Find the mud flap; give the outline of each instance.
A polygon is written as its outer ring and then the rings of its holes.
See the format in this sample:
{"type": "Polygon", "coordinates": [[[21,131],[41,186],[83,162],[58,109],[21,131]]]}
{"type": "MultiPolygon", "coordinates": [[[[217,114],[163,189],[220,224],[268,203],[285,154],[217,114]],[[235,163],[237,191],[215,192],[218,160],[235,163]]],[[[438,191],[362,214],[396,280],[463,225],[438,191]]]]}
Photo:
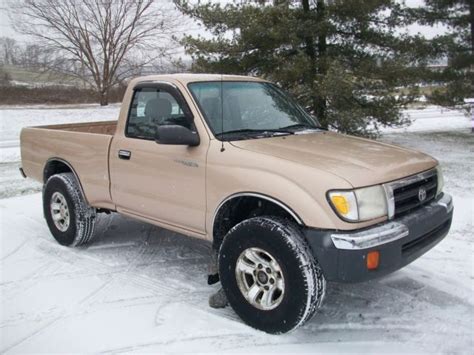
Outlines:
{"type": "Polygon", "coordinates": [[[220,280],[218,272],[218,253],[213,247],[212,249],[209,263],[208,272],[208,282],[207,280],[208,285],[212,285],[218,283],[220,280]]]}

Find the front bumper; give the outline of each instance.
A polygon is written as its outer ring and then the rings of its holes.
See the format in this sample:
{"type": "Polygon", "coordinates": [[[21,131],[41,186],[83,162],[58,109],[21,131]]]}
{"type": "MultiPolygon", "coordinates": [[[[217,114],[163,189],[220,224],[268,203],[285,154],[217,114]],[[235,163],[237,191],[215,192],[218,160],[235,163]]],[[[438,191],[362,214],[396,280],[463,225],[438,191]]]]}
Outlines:
{"type": "Polygon", "coordinates": [[[364,229],[352,231],[342,231],[320,230],[308,228],[304,232],[315,257],[318,261],[327,280],[341,282],[360,282],[383,276],[399,269],[413,261],[433,247],[447,235],[451,225],[453,210],[452,197],[447,194],[443,194],[436,200],[405,216],[364,229]],[[375,250],[379,252],[380,260],[378,268],[374,270],[368,270],[366,264],[367,253],[375,250]]]}

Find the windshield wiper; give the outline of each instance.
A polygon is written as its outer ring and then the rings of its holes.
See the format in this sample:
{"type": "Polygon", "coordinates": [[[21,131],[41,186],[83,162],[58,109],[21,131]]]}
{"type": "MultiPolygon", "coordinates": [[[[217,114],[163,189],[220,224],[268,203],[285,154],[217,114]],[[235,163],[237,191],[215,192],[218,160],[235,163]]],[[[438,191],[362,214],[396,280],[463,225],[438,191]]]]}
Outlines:
{"type": "Polygon", "coordinates": [[[239,130],[235,130],[227,131],[216,134],[216,136],[221,137],[225,135],[240,135],[238,134],[247,135],[261,134],[272,133],[294,134],[294,132],[289,130],[283,129],[237,129],[239,130]]]}
{"type": "Polygon", "coordinates": [[[315,126],[304,123],[299,123],[295,124],[279,128],[282,130],[297,129],[301,128],[306,129],[321,129],[323,128],[319,126],[315,126]]]}

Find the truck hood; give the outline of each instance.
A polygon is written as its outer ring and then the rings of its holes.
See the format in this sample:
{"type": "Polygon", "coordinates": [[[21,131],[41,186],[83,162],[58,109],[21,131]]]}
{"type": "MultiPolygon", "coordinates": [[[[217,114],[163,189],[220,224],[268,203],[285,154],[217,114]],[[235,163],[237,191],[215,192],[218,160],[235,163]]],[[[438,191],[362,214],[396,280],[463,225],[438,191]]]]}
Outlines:
{"type": "Polygon", "coordinates": [[[432,168],[437,165],[437,161],[431,157],[420,152],[371,140],[324,131],[267,138],[237,141],[231,142],[234,146],[254,152],[272,156],[310,166],[320,170],[329,172],[346,180],[354,187],[368,186],[395,180],[432,168]]]}

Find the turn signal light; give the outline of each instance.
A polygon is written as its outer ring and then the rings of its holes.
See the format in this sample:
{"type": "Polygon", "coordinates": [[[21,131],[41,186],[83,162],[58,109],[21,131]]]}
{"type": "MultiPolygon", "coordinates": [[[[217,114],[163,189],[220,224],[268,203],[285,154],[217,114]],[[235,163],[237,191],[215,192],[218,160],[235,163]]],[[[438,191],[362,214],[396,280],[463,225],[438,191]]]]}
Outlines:
{"type": "Polygon", "coordinates": [[[367,254],[366,263],[367,261],[367,269],[370,270],[374,270],[378,268],[379,264],[379,252],[377,251],[372,251],[367,254]]]}
{"type": "Polygon", "coordinates": [[[335,196],[331,196],[331,200],[334,206],[337,210],[337,211],[343,215],[344,215],[348,214],[350,209],[349,204],[345,196],[339,195],[333,195],[335,196]]]}

